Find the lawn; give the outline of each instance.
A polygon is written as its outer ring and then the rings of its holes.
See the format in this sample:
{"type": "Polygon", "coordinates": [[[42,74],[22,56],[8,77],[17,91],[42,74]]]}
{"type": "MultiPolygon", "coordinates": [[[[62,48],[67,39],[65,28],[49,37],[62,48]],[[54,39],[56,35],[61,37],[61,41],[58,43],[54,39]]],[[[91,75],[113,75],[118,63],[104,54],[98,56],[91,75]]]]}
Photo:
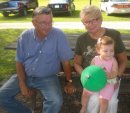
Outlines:
{"type": "MultiPolygon", "coordinates": [[[[61,21],[59,22],[66,21],[72,21],[72,22],[76,21],[80,21],[79,15],[80,11],[85,5],[89,4],[89,0],[74,0],[75,6],[76,6],[76,10],[73,14],[72,16],[68,16],[63,14],[61,15],[54,16],[54,22],[61,21]]],[[[0,16],[0,22],[30,22],[31,20],[32,11],[33,10],[29,11],[27,16],[25,17],[20,17],[17,15],[12,15],[9,17],[3,17],[1,13],[0,16]]],[[[128,15],[120,15],[106,16],[105,12],[102,12],[104,21],[129,21],[130,19],[130,15],[126,14],[128,15]]],[[[44,6],[42,5],[46,6],[48,4],[48,0],[39,0],[39,6],[44,6]]],[[[100,6],[99,1],[100,0],[92,0],[92,5],[95,5],[99,7],[100,6]]]]}
{"type": "Polygon", "coordinates": [[[11,51],[7,50],[4,49],[5,46],[13,41],[15,41],[21,32],[22,31],[24,30],[18,30],[18,29],[16,30],[12,29],[12,30],[7,29],[5,30],[0,30],[0,44],[1,42],[0,47],[0,71],[1,69],[0,74],[0,80],[1,80],[5,78],[10,77],[8,76],[14,73],[15,73],[15,51],[11,51]]]}

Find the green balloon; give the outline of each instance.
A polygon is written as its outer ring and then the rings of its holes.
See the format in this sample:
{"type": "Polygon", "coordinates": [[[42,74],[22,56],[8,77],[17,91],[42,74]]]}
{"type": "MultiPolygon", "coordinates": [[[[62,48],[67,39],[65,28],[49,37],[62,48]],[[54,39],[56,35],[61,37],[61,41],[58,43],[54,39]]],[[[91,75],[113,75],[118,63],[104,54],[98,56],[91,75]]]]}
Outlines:
{"type": "Polygon", "coordinates": [[[81,82],[83,87],[90,91],[98,92],[99,91],[104,88],[107,82],[107,78],[106,73],[103,68],[100,67],[95,65],[92,65],[87,67],[82,71],[81,78],[81,82]]]}

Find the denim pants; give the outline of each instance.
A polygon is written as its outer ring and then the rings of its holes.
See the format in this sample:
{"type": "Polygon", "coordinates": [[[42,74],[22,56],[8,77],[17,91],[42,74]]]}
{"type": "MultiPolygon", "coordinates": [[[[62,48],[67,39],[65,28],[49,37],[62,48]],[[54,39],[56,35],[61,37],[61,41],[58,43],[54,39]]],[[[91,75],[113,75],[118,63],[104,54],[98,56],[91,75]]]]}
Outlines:
{"type": "MultiPolygon", "coordinates": [[[[35,88],[39,90],[40,90],[41,94],[44,96],[43,107],[42,113],[59,113],[61,107],[63,102],[62,94],[60,84],[57,76],[55,75],[47,78],[37,77],[27,77],[26,84],[31,88],[35,88]]],[[[20,91],[19,85],[18,83],[18,79],[16,75],[14,76],[12,76],[0,89],[0,106],[6,110],[7,112],[8,113],[33,113],[31,109],[26,106],[21,102],[15,99],[15,97],[20,91]]]]}

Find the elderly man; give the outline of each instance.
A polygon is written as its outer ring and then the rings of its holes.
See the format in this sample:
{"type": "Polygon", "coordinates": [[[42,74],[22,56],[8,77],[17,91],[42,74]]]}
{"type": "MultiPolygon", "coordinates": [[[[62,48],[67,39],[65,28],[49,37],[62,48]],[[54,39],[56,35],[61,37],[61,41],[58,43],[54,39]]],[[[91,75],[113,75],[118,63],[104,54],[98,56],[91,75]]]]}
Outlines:
{"type": "Polygon", "coordinates": [[[35,9],[33,13],[32,20],[33,26],[35,27],[25,31],[21,34],[19,39],[17,45],[16,64],[17,76],[12,76],[0,89],[0,106],[4,108],[8,113],[32,113],[33,111],[27,107],[17,100],[15,98],[16,94],[20,92],[21,92],[23,96],[28,97],[29,97],[34,93],[34,89],[38,89],[44,97],[43,105],[43,109],[42,113],[59,113],[61,107],[63,102],[61,89],[57,74],[60,70],[60,63],[62,63],[66,76],[66,81],[65,92],[71,94],[74,90],[74,86],[72,85],[71,74],[71,70],[69,60],[73,57],[72,54],[71,50],[66,40],[64,33],[60,30],[56,28],[52,27],[52,25],[53,19],[52,21],[53,16],[50,8],[48,8],[43,6],[35,9]]]}

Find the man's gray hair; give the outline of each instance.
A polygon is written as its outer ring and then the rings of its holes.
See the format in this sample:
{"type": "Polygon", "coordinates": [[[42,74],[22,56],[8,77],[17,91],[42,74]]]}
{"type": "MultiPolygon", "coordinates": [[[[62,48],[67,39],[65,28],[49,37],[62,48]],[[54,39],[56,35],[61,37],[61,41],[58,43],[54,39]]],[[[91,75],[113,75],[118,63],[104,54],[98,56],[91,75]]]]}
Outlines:
{"type": "Polygon", "coordinates": [[[52,12],[50,8],[45,6],[39,6],[41,7],[37,7],[33,12],[32,17],[33,18],[37,16],[42,14],[46,14],[47,15],[52,14],[52,12]]]}

